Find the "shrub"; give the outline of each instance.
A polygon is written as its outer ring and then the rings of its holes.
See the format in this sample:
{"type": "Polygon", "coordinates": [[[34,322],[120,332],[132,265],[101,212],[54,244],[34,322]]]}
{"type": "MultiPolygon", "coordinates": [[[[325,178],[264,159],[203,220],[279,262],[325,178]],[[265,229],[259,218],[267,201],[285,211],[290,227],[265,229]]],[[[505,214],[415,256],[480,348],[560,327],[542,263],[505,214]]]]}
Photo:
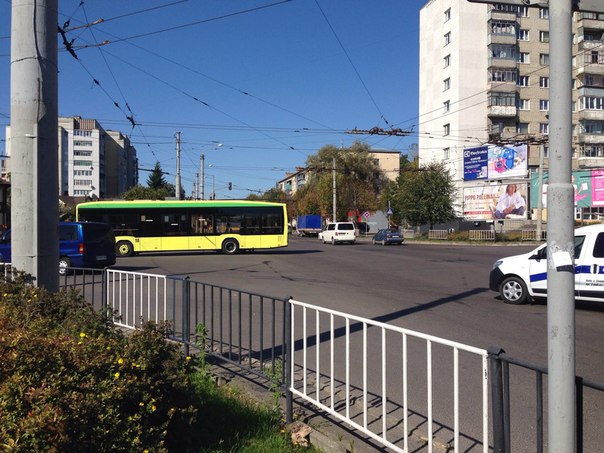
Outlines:
{"type": "Polygon", "coordinates": [[[181,355],[178,347],[165,339],[170,332],[168,326],[149,324],[127,336],[117,330],[73,291],[50,293],[27,284],[25,276],[19,276],[15,282],[0,282],[0,449],[15,451],[181,451],[189,448],[186,433],[195,422],[197,401],[189,386],[191,361],[181,355]]]}

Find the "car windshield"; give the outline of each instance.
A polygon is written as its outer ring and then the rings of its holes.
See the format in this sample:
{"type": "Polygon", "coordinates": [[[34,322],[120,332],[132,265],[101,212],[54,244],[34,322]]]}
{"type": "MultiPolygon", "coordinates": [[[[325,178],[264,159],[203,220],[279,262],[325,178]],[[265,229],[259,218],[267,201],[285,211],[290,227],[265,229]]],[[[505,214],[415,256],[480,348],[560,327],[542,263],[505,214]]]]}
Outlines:
{"type": "Polygon", "coordinates": [[[340,224],[339,227],[340,230],[354,230],[354,226],[351,222],[350,224],[346,223],[344,224],[340,224]]]}

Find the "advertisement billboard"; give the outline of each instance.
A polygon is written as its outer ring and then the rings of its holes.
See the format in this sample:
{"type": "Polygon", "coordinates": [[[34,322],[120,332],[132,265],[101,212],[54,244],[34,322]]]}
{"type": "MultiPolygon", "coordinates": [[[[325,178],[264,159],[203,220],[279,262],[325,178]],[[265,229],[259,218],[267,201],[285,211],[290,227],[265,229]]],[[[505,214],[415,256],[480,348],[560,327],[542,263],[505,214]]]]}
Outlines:
{"type": "Polygon", "coordinates": [[[464,149],[464,180],[467,181],[483,179],[494,180],[498,180],[516,178],[524,178],[527,176],[528,164],[528,148],[526,144],[521,145],[504,145],[500,146],[492,145],[464,149]]]}
{"type": "Polygon", "coordinates": [[[526,219],[528,210],[527,203],[527,184],[505,184],[504,185],[473,187],[465,188],[463,192],[463,217],[467,220],[485,220],[508,219],[526,219]]]}
{"type": "MultiPolygon", "coordinates": [[[[572,171],[571,181],[574,187],[574,204],[576,208],[604,207],[604,170],[589,170],[585,171],[572,171]]],[[[539,183],[537,171],[531,174],[531,206],[535,208],[538,204],[539,183]]],[[[544,172],[543,180],[542,201],[543,208],[547,208],[547,198],[548,172],[544,172]]]]}

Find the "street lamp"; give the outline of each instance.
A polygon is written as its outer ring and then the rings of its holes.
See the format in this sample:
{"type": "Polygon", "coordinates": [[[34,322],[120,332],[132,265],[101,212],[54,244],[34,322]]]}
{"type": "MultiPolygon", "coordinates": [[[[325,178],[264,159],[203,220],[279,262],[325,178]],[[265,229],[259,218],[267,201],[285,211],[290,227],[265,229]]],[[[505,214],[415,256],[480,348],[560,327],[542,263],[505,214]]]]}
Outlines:
{"type": "MultiPolygon", "coordinates": [[[[205,157],[204,153],[201,153],[200,160],[200,183],[198,189],[197,198],[202,200],[205,199],[205,180],[204,173],[205,161],[205,157]],[[200,195],[199,191],[201,193],[201,197],[200,195]]],[[[214,149],[216,149],[223,146],[223,144],[219,142],[214,142],[214,149]]]]}

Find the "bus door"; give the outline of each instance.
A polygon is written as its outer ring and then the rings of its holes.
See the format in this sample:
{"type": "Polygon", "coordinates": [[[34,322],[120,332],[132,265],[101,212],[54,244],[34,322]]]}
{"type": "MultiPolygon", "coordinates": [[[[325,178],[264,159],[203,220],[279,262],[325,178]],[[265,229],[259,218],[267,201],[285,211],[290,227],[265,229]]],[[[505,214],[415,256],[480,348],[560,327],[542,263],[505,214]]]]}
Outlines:
{"type": "Polygon", "coordinates": [[[163,251],[172,251],[187,250],[189,249],[187,215],[183,213],[162,213],[162,226],[163,234],[161,240],[161,247],[163,251]]]}
{"type": "Polygon", "coordinates": [[[135,250],[142,252],[155,252],[161,250],[161,229],[159,217],[150,212],[148,213],[144,213],[140,215],[139,230],[138,230],[135,238],[135,242],[138,242],[138,246],[135,245],[135,250]]]}
{"type": "Polygon", "coordinates": [[[188,237],[188,248],[191,250],[213,250],[221,247],[217,240],[214,228],[214,215],[192,214],[190,217],[190,234],[188,237]]]}

